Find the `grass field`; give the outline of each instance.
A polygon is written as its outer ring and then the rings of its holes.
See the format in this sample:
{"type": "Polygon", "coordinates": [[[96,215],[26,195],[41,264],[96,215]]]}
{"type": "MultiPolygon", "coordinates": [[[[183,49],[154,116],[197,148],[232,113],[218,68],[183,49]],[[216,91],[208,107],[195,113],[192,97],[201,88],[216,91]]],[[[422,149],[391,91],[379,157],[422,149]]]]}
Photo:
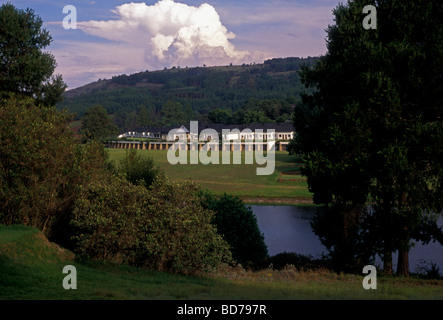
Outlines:
{"type": "Polygon", "coordinates": [[[362,286],[363,276],[342,274],[336,274],[326,271],[297,272],[293,267],[280,271],[269,269],[258,272],[252,272],[241,270],[228,270],[211,275],[189,276],[175,275],[149,271],[123,265],[115,265],[86,261],[77,261],[72,253],[48,241],[40,232],[33,228],[20,226],[0,226],[0,299],[81,299],[85,300],[100,299],[119,299],[123,300],[150,299],[175,300],[179,299],[194,300],[262,300],[334,299],[443,299],[443,280],[424,280],[413,278],[404,279],[398,278],[378,278],[377,290],[364,290],[362,286]],[[65,290],[62,285],[65,276],[62,272],[64,265],[74,265],[77,271],[77,290],[65,290]]]}
{"type": "MultiPolygon", "coordinates": [[[[286,152],[275,152],[275,170],[273,174],[269,175],[257,175],[256,169],[266,167],[267,164],[261,165],[254,162],[254,164],[245,164],[245,152],[242,152],[242,164],[237,165],[233,165],[232,154],[230,164],[222,164],[222,157],[220,151],[220,164],[183,164],[171,165],[168,161],[166,150],[139,150],[140,154],[152,157],[158,167],[162,168],[170,179],[179,181],[186,180],[191,180],[218,195],[226,193],[242,197],[245,201],[250,203],[257,202],[280,203],[310,203],[312,195],[308,190],[305,178],[299,174],[300,164],[295,156],[291,156],[286,152]]],[[[118,165],[120,161],[124,158],[127,151],[120,149],[108,149],[110,159],[118,165]]]]}

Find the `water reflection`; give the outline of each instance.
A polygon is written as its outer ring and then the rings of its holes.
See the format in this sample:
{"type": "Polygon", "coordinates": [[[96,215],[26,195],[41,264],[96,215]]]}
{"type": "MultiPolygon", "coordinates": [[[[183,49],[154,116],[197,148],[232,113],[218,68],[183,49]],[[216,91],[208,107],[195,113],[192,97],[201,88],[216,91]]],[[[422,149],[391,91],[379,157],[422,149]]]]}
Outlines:
{"type": "MultiPolygon", "coordinates": [[[[315,258],[321,258],[322,253],[327,254],[327,250],[321,243],[317,236],[313,233],[310,222],[318,209],[315,207],[289,206],[263,206],[255,205],[251,207],[257,218],[258,225],[265,238],[265,243],[267,244],[269,255],[273,255],[284,252],[294,252],[300,254],[313,256],[315,258]]],[[[439,266],[441,274],[443,271],[443,246],[436,242],[432,242],[427,245],[417,244],[411,249],[409,254],[410,272],[416,272],[418,267],[434,262],[439,266]]],[[[397,254],[393,254],[394,269],[396,266],[396,262],[397,254]]],[[[438,221],[439,226],[443,226],[443,216],[438,221]]],[[[378,257],[375,264],[382,266],[381,260],[378,257]]]]}
{"type": "Polygon", "coordinates": [[[250,206],[257,218],[258,225],[265,238],[265,242],[268,247],[268,251],[269,255],[274,255],[283,252],[294,252],[305,255],[311,255],[315,258],[320,258],[323,252],[327,253],[326,249],[311,229],[310,222],[315,213],[316,208],[310,207],[280,206],[250,206]]]}

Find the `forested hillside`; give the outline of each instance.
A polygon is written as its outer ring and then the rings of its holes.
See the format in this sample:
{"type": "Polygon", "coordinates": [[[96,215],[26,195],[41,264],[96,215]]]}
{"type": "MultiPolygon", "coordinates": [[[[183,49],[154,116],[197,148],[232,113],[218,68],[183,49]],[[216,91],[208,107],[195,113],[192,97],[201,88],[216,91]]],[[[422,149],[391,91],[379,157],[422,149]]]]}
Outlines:
{"type": "Polygon", "coordinates": [[[80,119],[88,108],[99,105],[106,109],[120,129],[128,129],[137,126],[162,125],[171,125],[196,120],[204,122],[223,123],[282,122],[290,118],[293,106],[300,102],[300,93],[305,90],[300,81],[299,72],[303,64],[314,65],[316,57],[306,58],[283,58],[268,60],[261,64],[244,65],[240,66],[198,67],[193,68],[179,67],[152,72],[147,71],[129,75],[118,75],[109,80],[101,80],[66,92],[64,101],[58,107],[66,108],[80,119]]]}

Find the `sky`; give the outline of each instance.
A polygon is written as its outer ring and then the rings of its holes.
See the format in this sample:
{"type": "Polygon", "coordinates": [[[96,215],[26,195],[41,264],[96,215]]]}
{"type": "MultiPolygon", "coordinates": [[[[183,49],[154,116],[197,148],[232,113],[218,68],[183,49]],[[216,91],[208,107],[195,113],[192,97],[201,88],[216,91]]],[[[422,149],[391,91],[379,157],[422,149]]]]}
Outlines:
{"type": "Polygon", "coordinates": [[[148,70],[152,71],[173,67],[218,66],[232,64],[237,65],[262,62],[267,59],[274,58],[318,56],[326,53],[326,28],[334,22],[332,10],[339,4],[338,0],[174,0],[150,0],[146,1],[126,0],[8,0],[19,9],[31,8],[44,22],[43,27],[52,34],[53,42],[45,49],[53,54],[57,62],[56,74],[61,74],[68,86],[68,90],[102,79],[109,79],[116,75],[135,73],[148,70]],[[75,7],[76,18],[73,10],[62,12],[67,5],[75,7]],[[76,20],[76,29],[72,28],[76,20]]]}

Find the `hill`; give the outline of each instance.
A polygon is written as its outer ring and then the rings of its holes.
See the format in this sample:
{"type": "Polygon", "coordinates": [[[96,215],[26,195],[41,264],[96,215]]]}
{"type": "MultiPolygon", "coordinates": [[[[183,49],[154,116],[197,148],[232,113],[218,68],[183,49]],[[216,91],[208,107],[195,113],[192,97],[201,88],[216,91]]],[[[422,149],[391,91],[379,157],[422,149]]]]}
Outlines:
{"type": "Polygon", "coordinates": [[[294,105],[300,102],[300,93],[305,89],[300,80],[299,72],[303,64],[312,65],[316,60],[315,56],[306,58],[281,58],[268,60],[261,64],[235,66],[231,65],[226,66],[183,68],[178,67],[157,71],[145,71],[130,75],[119,75],[107,80],[102,80],[65,92],[64,101],[58,106],[76,114],[78,120],[90,106],[101,105],[112,115],[116,125],[125,130],[136,126],[163,125],[170,125],[176,123],[167,123],[168,114],[174,113],[170,118],[183,122],[194,120],[205,122],[212,122],[210,112],[216,109],[226,111],[231,117],[229,121],[240,123],[251,121],[284,121],[289,119],[294,105]],[[243,112],[250,112],[247,116],[243,112]]]}

